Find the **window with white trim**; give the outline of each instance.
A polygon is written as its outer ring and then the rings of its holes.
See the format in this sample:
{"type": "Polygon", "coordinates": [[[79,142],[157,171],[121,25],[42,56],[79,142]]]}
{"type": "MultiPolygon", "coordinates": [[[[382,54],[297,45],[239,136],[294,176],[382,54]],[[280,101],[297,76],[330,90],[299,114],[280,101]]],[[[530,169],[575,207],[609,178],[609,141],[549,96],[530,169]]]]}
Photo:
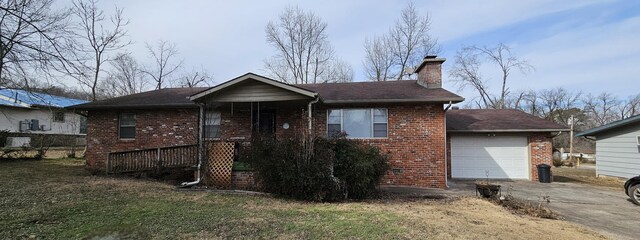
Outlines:
{"type": "Polygon", "coordinates": [[[357,109],[332,109],[328,110],[327,131],[329,137],[333,137],[338,135],[342,132],[346,133],[348,138],[386,138],[388,135],[388,111],[384,108],[363,108],[357,109]]]}
{"type": "Polygon", "coordinates": [[[205,113],[205,122],[204,131],[205,129],[204,136],[206,138],[219,138],[220,136],[221,114],[219,111],[207,110],[205,113]]]}

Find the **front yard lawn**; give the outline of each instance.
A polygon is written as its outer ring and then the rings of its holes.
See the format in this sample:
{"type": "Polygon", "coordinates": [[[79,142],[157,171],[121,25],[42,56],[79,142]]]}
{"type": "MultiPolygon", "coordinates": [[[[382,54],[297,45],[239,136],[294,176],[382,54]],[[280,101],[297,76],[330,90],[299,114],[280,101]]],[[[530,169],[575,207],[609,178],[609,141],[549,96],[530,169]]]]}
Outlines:
{"type": "Polygon", "coordinates": [[[456,200],[378,200],[332,204],[312,203],[283,200],[265,196],[229,195],[206,192],[176,191],[173,186],[153,181],[90,176],[84,170],[82,160],[56,160],[0,162],[0,239],[30,238],[69,239],[101,237],[142,239],[153,238],[161,239],[255,238],[307,239],[318,238],[395,239],[404,238],[469,239],[499,238],[504,239],[599,239],[604,237],[589,230],[563,221],[541,219],[514,215],[488,201],[472,198],[464,198],[456,200]]]}
{"type": "Polygon", "coordinates": [[[570,182],[586,184],[610,188],[623,191],[625,180],[617,178],[611,177],[596,177],[596,173],[595,168],[584,168],[562,167],[558,167],[553,169],[553,175],[554,181],[559,182],[570,182]]]}

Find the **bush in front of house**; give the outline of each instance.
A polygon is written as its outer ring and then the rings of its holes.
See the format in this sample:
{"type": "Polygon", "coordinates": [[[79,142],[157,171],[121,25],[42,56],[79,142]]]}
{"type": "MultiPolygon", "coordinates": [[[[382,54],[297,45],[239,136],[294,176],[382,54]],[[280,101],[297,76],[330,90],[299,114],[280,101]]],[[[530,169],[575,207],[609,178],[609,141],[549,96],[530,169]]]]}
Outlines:
{"type": "Polygon", "coordinates": [[[343,138],[338,138],[330,141],[335,156],[334,169],[334,175],[343,181],[348,198],[353,199],[363,199],[368,197],[375,191],[376,187],[385,173],[389,168],[388,159],[386,155],[382,154],[378,148],[356,141],[343,138]]]}
{"type": "Polygon", "coordinates": [[[243,159],[249,163],[256,172],[257,179],[264,191],[297,199],[313,201],[338,201],[346,199],[360,199],[368,197],[376,191],[375,187],[388,168],[387,157],[381,153],[377,148],[343,138],[329,140],[322,138],[297,137],[283,140],[276,140],[272,138],[253,138],[251,145],[243,155],[243,159]]]}

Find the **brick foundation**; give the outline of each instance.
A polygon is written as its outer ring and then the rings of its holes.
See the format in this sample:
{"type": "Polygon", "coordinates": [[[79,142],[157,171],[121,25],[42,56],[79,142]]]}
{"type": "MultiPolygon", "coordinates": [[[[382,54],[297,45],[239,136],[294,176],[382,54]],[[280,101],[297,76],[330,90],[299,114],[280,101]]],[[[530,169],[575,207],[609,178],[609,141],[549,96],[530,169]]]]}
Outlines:
{"type": "Polygon", "coordinates": [[[248,171],[233,171],[232,174],[232,187],[233,189],[244,190],[256,190],[257,188],[254,178],[254,172],[248,171]]]}

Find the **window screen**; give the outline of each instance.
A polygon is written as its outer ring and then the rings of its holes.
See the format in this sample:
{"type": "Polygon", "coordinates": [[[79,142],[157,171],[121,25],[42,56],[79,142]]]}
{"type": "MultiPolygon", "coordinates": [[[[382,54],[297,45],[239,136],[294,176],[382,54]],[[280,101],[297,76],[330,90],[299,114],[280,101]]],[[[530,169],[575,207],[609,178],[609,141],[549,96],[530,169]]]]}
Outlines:
{"type": "Polygon", "coordinates": [[[135,133],[136,115],[133,113],[121,113],[119,116],[119,138],[122,139],[135,139],[135,133]]]}
{"type": "Polygon", "coordinates": [[[205,134],[204,138],[219,138],[221,134],[220,133],[221,117],[221,113],[217,111],[207,110],[205,114],[205,130],[204,134],[205,134]]]}

